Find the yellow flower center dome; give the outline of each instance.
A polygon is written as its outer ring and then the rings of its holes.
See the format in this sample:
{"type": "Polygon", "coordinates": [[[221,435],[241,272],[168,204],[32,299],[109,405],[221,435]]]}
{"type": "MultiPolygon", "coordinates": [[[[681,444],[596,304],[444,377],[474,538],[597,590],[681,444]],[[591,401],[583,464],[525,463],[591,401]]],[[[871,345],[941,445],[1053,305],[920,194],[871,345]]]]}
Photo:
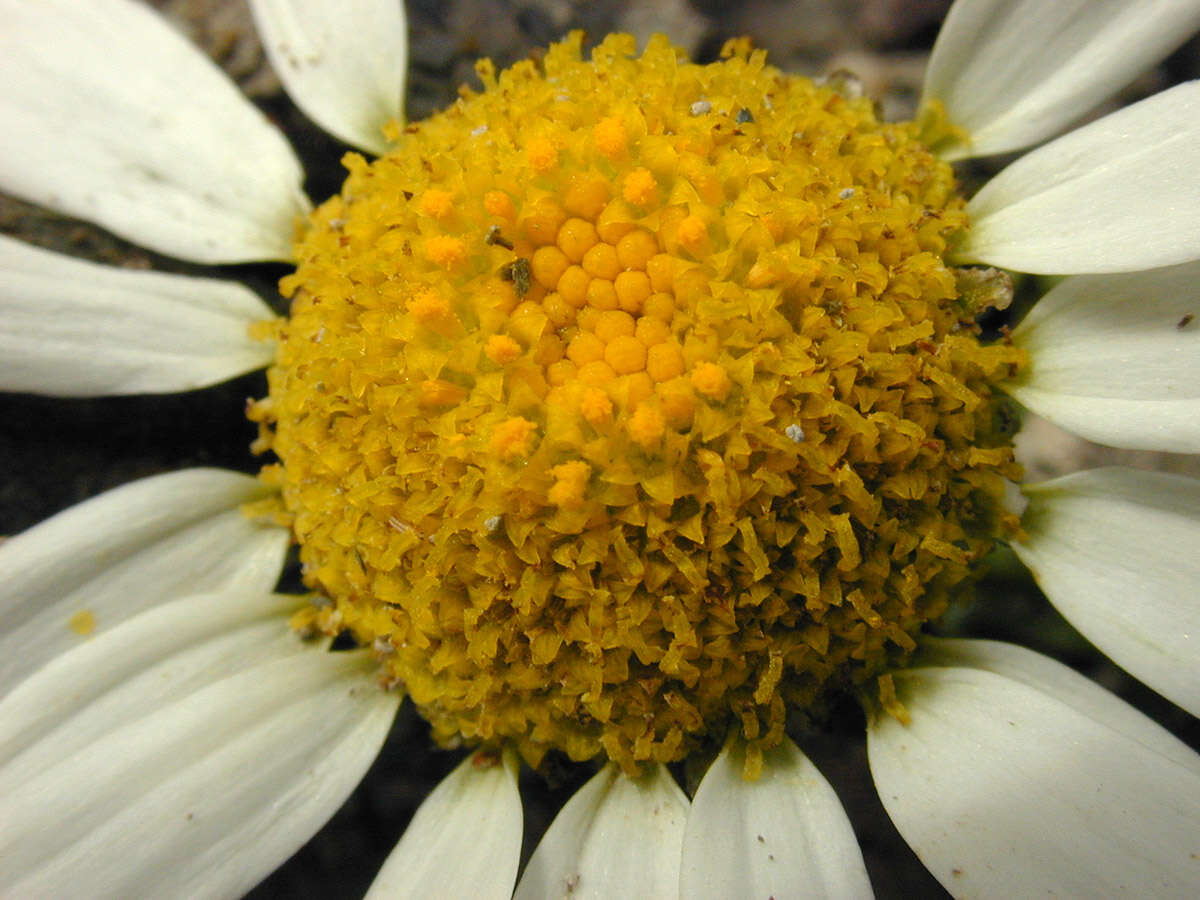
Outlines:
{"type": "Polygon", "coordinates": [[[442,742],[511,743],[534,765],[552,748],[580,760],[602,755],[634,771],[643,761],[675,761],[734,728],[760,749],[780,741],[787,718],[815,713],[833,691],[862,689],[915,648],[914,636],[972,577],[996,538],[1016,526],[1001,504],[1005,479],[1017,477],[1008,430],[991,385],[1015,371],[1021,353],[1002,342],[986,348],[943,254],[967,221],[951,170],[920,143],[916,124],[880,124],[869,101],[778,72],[738,41],[714,65],[694,65],[661,38],[637,55],[632,37],[612,36],[585,55],[578,35],[498,75],[487,61],[477,67],[484,87],[427,121],[396,129],[394,151],[371,163],[350,154],[344,191],[317,209],[297,245],[298,270],[281,283],[292,314],[274,327],[279,346],[268,398],[253,409],[279,462],[263,471],[280,493],[316,603],[300,623],[374,645],[387,678],[403,685],[442,742]]]}

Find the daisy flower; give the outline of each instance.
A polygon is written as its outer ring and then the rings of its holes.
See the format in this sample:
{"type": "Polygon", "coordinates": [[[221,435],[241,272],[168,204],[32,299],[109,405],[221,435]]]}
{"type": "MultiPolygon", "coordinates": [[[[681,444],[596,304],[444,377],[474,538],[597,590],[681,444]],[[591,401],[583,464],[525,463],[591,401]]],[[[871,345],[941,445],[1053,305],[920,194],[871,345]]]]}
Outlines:
{"type": "Polygon", "coordinates": [[[992,547],[1011,544],[1060,611],[1117,664],[1193,715],[1200,711],[1196,591],[1200,573],[1200,483],[1179,476],[1111,468],[1016,487],[1013,402],[1105,445],[1195,453],[1200,447],[1200,84],[1187,83],[1055,137],[1200,26],[1200,3],[959,0],[936,42],[917,120],[884,124],[849,82],[788,77],[741,40],[710,65],[693,65],[663,38],[608,37],[586,52],[577,34],[502,73],[480,62],[480,87],[423,123],[401,121],[406,23],[395,1],[256,0],[251,6],[273,65],[301,110],[353,146],[343,191],[313,210],[300,188],[302,170],[282,136],[209,63],[144,6],[124,0],[1,0],[0,188],[194,264],[290,259],[285,319],[237,283],[110,268],[0,241],[0,388],[59,396],[185,391],[268,366],[269,393],[248,407],[268,459],[259,478],[199,468],[133,482],[61,513],[0,546],[0,878],[7,896],[238,896],[282,862],[336,810],[376,756],[403,696],[411,698],[439,743],[471,752],[425,801],[372,885],[371,896],[870,896],[862,854],[834,790],[796,744],[846,696],[865,708],[870,770],[887,813],[928,869],[956,896],[1190,896],[1200,879],[1200,758],[1164,729],[1063,664],[1008,643],[930,638],[924,630],[969,591],[992,547]],[[522,871],[518,769],[552,755],[599,766],[562,809],[522,871]],[[1011,333],[985,341],[977,317],[1012,298],[1009,271],[1063,276],[1011,333]],[[949,162],[1035,147],[965,199],[949,162]],[[274,594],[289,545],[297,545],[307,595],[274,594]],[[687,796],[666,766],[695,775],[687,796]],[[360,649],[330,651],[340,633],[360,649]]]}

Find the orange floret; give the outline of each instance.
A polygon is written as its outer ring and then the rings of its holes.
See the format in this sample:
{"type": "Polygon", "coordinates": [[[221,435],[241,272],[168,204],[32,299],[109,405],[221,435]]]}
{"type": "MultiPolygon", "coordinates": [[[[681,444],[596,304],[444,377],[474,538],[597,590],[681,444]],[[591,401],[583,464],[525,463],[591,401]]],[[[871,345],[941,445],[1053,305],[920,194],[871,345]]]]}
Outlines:
{"type": "Polygon", "coordinates": [[[611,420],[613,412],[613,404],[607,393],[598,387],[589,387],[582,395],[580,401],[580,412],[587,421],[593,425],[599,425],[611,420]]]}
{"type": "Polygon", "coordinates": [[[644,315],[637,320],[635,333],[639,340],[649,348],[668,340],[671,335],[670,327],[661,319],[644,315]]]}
{"type": "Polygon", "coordinates": [[[646,367],[647,349],[637,338],[630,335],[622,335],[615,338],[607,344],[604,357],[606,362],[619,374],[629,374],[641,371],[646,367]]]}
{"type": "Polygon", "coordinates": [[[527,143],[525,151],[526,157],[533,168],[540,172],[545,172],[555,167],[558,161],[558,152],[552,141],[547,138],[539,137],[531,140],[527,143]]]}
{"type": "Polygon", "coordinates": [[[447,269],[453,268],[463,262],[466,257],[466,248],[462,240],[450,236],[438,235],[426,239],[424,247],[426,257],[435,264],[447,269]]]}
{"type": "Polygon", "coordinates": [[[591,471],[591,466],[580,460],[573,460],[551,468],[551,474],[555,480],[548,494],[549,503],[566,508],[577,507],[582,503],[591,471]]]}
{"type": "Polygon", "coordinates": [[[531,260],[531,269],[534,279],[548,290],[554,290],[561,276],[570,265],[570,261],[558,247],[552,246],[544,246],[535,251],[531,260]]]}
{"type": "Polygon", "coordinates": [[[612,281],[621,271],[621,267],[614,247],[607,243],[599,243],[589,248],[582,258],[581,265],[586,272],[596,278],[601,278],[612,281]]]}
{"type": "Polygon", "coordinates": [[[673,342],[662,342],[649,347],[647,352],[646,363],[647,374],[656,382],[666,382],[683,374],[685,367],[685,362],[681,348],[673,342]]]}
{"type": "Polygon", "coordinates": [[[646,271],[651,280],[652,286],[655,292],[672,292],[674,280],[675,259],[667,254],[657,254],[646,262],[646,271]]]}
{"type": "Polygon", "coordinates": [[[554,292],[548,294],[542,301],[542,308],[545,314],[555,326],[561,328],[575,320],[576,308],[565,300],[560,293],[554,292]]]}
{"type": "Polygon", "coordinates": [[[509,460],[530,454],[537,428],[536,424],[522,417],[512,417],[501,422],[494,427],[489,444],[491,451],[497,454],[501,459],[509,460]]]}
{"type": "Polygon", "coordinates": [[[644,302],[642,312],[644,318],[653,318],[665,323],[671,323],[675,310],[675,302],[673,297],[670,293],[658,292],[653,294],[644,302]]]}
{"type": "Polygon", "coordinates": [[[647,264],[658,252],[658,244],[656,238],[648,231],[642,228],[638,228],[628,233],[619,240],[616,246],[617,257],[621,266],[628,270],[645,270],[647,264]]]}
{"type": "Polygon", "coordinates": [[[604,358],[605,342],[592,333],[584,331],[574,336],[569,343],[567,350],[567,357],[579,367],[604,358]]]}
{"type": "Polygon", "coordinates": [[[583,307],[588,301],[588,287],[592,279],[579,265],[571,265],[560,275],[557,287],[558,292],[566,302],[577,308],[583,307]]]}
{"type": "Polygon", "coordinates": [[[652,449],[662,438],[666,429],[666,423],[662,411],[651,403],[642,403],[628,421],[627,429],[631,438],[644,449],[652,449]]]}
{"type": "Polygon", "coordinates": [[[543,198],[537,202],[523,215],[518,224],[532,243],[536,246],[554,244],[559,230],[567,217],[565,213],[558,204],[551,200],[543,198]]]}
{"type": "Polygon", "coordinates": [[[614,159],[624,154],[628,145],[628,136],[625,124],[618,116],[609,116],[602,119],[593,127],[593,140],[597,150],[605,156],[614,159]]]}
{"type": "Polygon", "coordinates": [[[420,202],[420,209],[422,213],[437,219],[445,219],[454,211],[454,196],[448,191],[432,188],[422,194],[420,202]]]}
{"type": "Polygon", "coordinates": [[[617,373],[606,359],[589,362],[580,367],[577,376],[580,382],[589,385],[600,387],[608,384],[614,380],[617,373]]]}
{"type": "Polygon", "coordinates": [[[489,337],[485,347],[485,353],[492,361],[500,365],[504,365],[511,362],[519,357],[521,353],[521,345],[510,336],[497,334],[489,337]]]}
{"type": "Polygon", "coordinates": [[[696,253],[703,249],[707,242],[707,227],[702,219],[696,216],[687,216],[679,222],[676,236],[680,244],[690,252],[696,253]]]}
{"type": "Polygon", "coordinates": [[[554,386],[559,386],[564,385],[575,379],[577,371],[577,367],[575,363],[568,359],[561,359],[550,364],[547,368],[547,381],[554,386]]]}
{"type": "Polygon", "coordinates": [[[454,319],[449,301],[440,293],[431,289],[426,289],[415,295],[406,302],[406,309],[415,321],[427,326],[435,326],[444,324],[454,319]]]}
{"type": "Polygon", "coordinates": [[[691,376],[691,382],[698,392],[718,401],[726,399],[730,386],[730,380],[728,374],[724,368],[717,364],[709,362],[698,364],[693,370],[691,376]]]}
{"type": "Polygon", "coordinates": [[[594,327],[594,334],[601,340],[607,343],[620,336],[627,335],[631,336],[635,334],[635,321],[631,315],[621,310],[611,310],[600,313],[594,327]]]}
{"type": "Polygon", "coordinates": [[[505,192],[493,190],[485,193],[484,198],[484,208],[490,215],[512,221],[515,215],[515,208],[511,199],[505,192]]]}
{"type": "Polygon", "coordinates": [[[565,221],[559,230],[555,240],[559,249],[572,263],[579,263],[588,251],[596,245],[599,239],[594,225],[590,222],[580,218],[570,218],[565,221]]]}
{"type": "Polygon", "coordinates": [[[640,312],[646,299],[652,294],[651,282],[645,272],[639,271],[625,271],[617,274],[614,285],[619,304],[622,309],[632,313],[640,312]]]}
{"type": "Polygon", "coordinates": [[[603,278],[597,277],[591,279],[588,285],[586,295],[588,305],[598,310],[611,310],[619,308],[619,301],[613,281],[603,278]]]}
{"type": "Polygon", "coordinates": [[[630,172],[624,180],[622,195],[627,202],[642,207],[647,207],[654,203],[658,196],[658,186],[653,174],[647,168],[638,168],[630,172]]]}
{"type": "Polygon", "coordinates": [[[610,191],[608,181],[600,176],[588,175],[578,175],[573,177],[563,199],[564,209],[571,214],[587,220],[594,220],[604,208],[610,198],[610,191]]]}

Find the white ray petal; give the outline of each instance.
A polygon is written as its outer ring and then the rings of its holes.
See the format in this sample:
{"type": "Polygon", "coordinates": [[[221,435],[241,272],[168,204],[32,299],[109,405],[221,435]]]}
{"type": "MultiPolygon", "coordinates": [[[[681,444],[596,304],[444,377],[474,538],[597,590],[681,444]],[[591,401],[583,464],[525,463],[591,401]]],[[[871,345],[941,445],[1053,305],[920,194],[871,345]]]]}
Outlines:
{"type": "Polygon", "coordinates": [[[953,148],[948,159],[1018,150],[1056,134],[1184,42],[1200,25],[1200,4],[1190,0],[960,0],[953,6],[939,34],[925,76],[924,99],[941,99],[952,122],[969,133],[971,143],[953,148]]]}
{"type": "Polygon", "coordinates": [[[1064,280],[1041,299],[1013,333],[1013,340],[1030,353],[1031,364],[1018,381],[1006,384],[1005,389],[1029,409],[1060,426],[1093,441],[1120,447],[1179,452],[1200,452],[1200,321],[1192,322],[1200,312],[1200,261],[1183,265],[1126,274],[1075,277],[1064,280]]]}
{"type": "Polygon", "coordinates": [[[927,636],[922,638],[918,662],[923,666],[948,668],[963,667],[985,670],[1040,690],[1075,708],[1085,710],[1090,717],[1136,742],[1144,745],[1150,750],[1200,774],[1200,756],[1168,731],[1149,721],[1145,715],[1087,677],[1047,656],[1016,645],[1003,642],[977,639],[944,639],[927,636]]]}
{"type": "Polygon", "coordinates": [[[518,885],[515,900],[533,900],[562,896],[600,900],[615,897],[651,897],[662,900],[678,896],[682,840],[689,803],[664,767],[657,764],[637,780],[625,776],[611,763],[589,781],[563,807],[533,855],[518,885]]]}
{"type": "Polygon", "coordinates": [[[790,740],[765,755],[762,776],[754,782],[742,777],[743,753],[732,745],[726,747],[704,776],[693,800],[684,837],[680,895],[685,899],[742,897],[869,898],[873,895],[859,846],[849,821],[830,783],[790,740]]]}
{"type": "Polygon", "coordinates": [[[1174,87],[1081,128],[1027,154],[994,177],[967,205],[972,224],[957,254],[960,261],[985,263],[1009,269],[1046,274],[1073,274],[1132,271],[1178,264],[1200,258],[1200,183],[1193,174],[1200,165],[1200,80],[1174,87]]]}
{"type": "Polygon", "coordinates": [[[286,633],[286,609],[270,598],[253,599],[239,593],[218,597],[189,598],[146,613],[61,657],[29,679],[0,706],[0,722],[32,714],[35,695],[61,705],[60,695],[90,684],[99,661],[102,673],[98,690],[78,704],[68,700],[57,729],[43,730],[37,722],[21,754],[0,769],[0,856],[6,860],[0,892],[8,896],[73,896],[84,886],[88,897],[173,896],[239,896],[295,851],[338,808],[371,763],[389,729],[399,698],[377,689],[365,654],[326,653],[324,642],[305,645],[286,633]],[[59,736],[73,734],[77,722],[87,740],[61,741],[59,736]],[[132,650],[139,658],[130,664],[118,658],[132,650]],[[180,641],[180,628],[200,642],[180,641]],[[138,688],[169,682],[149,693],[138,688]],[[269,619],[275,637],[263,634],[269,619]],[[245,640],[247,630],[263,640],[245,640]]]}
{"type": "Polygon", "coordinates": [[[251,0],[255,21],[272,66],[301,110],[332,135],[374,153],[382,154],[388,145],[380,130],[387,122],[402,119],[407,57],[407,32],[403,3],[398,0],[344,0],[335,4],[322,0],[251,0]]]}
{"type": "Polygon", "coordinates": [[[439,896],[472,898],[476,900],[509,900],[512,896],[519,862],[523,831],[522,809],[517,784],[518,761],[510,752],[499,759],[485,751],[470,755],[423,801],[397,847],[392,851],[367,895],[368,900],[439,896]]]}
{"type": "Polygon", "coordinates": [[[279,578],[288,542],[287,530],[250,521],[239,507],[268,495],[268,489],[252,477],[220,470],[192,469],[141,480],[106,493],[71,508],[0,545],[0,690],[1,694],[55,656],[111,628],[148,607],[182,596],[234,586],[261,593],[272,589],[279,578]]]}
{"type": "Polygon", "coordinates": [[[300,165],[283,137],[213,64],[144,4],[121,0],[38,0],[0,0],[0,127],[6,136],[0,144],[0,188],[33,202],[98,223],[121,236],[162,253],[206,263],[289,258],[296,219],[307,211],[300,165]]]}
{"type": "MultiPolygon", "coordinates": [[[[1200,815],[1200,765],[1179,763],[1177,756],[1196,757],[1180,742],[1168,756],[1156,751],[1156,744],[1174,740],[1158,726],[1131,709],[1121,717],[1125,728],[1112,727],[1109,704],[1116,698],[1096,699],[1089,690],[1076,690],[1061,696],[1052,683],[1068,676],[1057,676],[1041,686],[1036,675],[1018,679],[986,667],[936,665],[936,661],[894,673],[898,697],[912,716],[906,727],[884,713],[873,718],[868,729],[869,760],[880,798],[897,827],[930,871],[955,895],[989,898],[1049,895],[1190,897],[1200,873],[1195,823],[1200,815]]],[[[993,643],[990,654],[1011,657],[1009,667],[1021,670],[1029,650],[993,643]]],[[[1034,667],[1059,666],[1048,659],[1034,667]]]]}
{"type": "Polygon", "coordinates": [[[1172,474],[1106,467],[1077,473],[1025,489],[1031,501],[1022,520],[1028,538],[1013,548],[1030,569],[1050,600],[1091,642],[1126,670],[1194,715],[1200,715],[1200,606],[1197,602],[1200,563],[1200,480],[1172,474]]]}
{"type": "Polygon", "coordinates": [[[121,269],[80,261],[0,236],[0,354],[6,362],[0,373],[0,389],[60,396],[91,396],[182,391],[211,385],[267,365],[273,356],[273,345],[249,337],[250,324],[272,318],[273,313],[256,294],[233,282],[121,269]]]}
{"type": "Polygon", "coordinates": [[[15,784],[36,776],[42,763],[40,754],[50,745],[58,758],[65,759],[151,710],[181,698],[200,687],[253,665],[258,656],[278,657],[303,651],[304,645],[287,625],[288,617],[305,604],[304,598],[234,590],[222,593],[194,595],[160,605],[134,616],[95,639],[63,651],[3,698],[4,717],[0,720],[0,763],[4,778],[15,784]]]}

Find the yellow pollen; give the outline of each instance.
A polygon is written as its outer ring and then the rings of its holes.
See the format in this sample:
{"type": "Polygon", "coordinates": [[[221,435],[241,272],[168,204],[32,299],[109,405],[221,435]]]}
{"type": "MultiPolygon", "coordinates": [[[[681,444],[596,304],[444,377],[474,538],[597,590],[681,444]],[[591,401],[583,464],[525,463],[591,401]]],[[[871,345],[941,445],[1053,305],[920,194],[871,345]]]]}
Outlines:
{"type": "Polygon", "coordinates": [[[535,423],[520,417],[505,419],[494,428],[489,448],[503,459],[508,460],[527,455],[531,450],[536,428],[535,423]]]}
{"type": "Polygon", "coordinates": [[[552,142],[546,138],[535,138],[530,140],[526,148],[526,155],[531,166],[539,172],[545,172],[555,167],[558,160],[558,151],[552,142]]]}
{"type": "Polygon", "coordinates": [[[503,72],[480,62],[481,91],[466,90],[452,108],[398,134],[394,151],[373,163],[348,153],[346,187],[313,213],[295,249],[298,270],[281,281],[290,317],[254,330],[277,344],[268,397],[248,410],[261,429],[256,446],[279,457],[262,475],[279,490],[277,516],[296,536],[305,584],[322,599],[297,622],[375,647],[383,679],[403,685],[441,744],[515,748],[534,766],[551,750],[573,759],[610,758],[629,772],[716,748],[732,728],[746,741],[749,771],[793,722],[819,721],[838,694],[868,690],[896,708],[885,673],[911,655],[921,628],[970,587],[992,545],[1018,528],[1002,506],[1005,481],[1019,478],[999,385],[1025,362],[1007,342],[983,343],[946,252],[969,225],[951,170],[928,147],[947,135],[939,121],[880,123],[869,100],[778,72],[744,42],[728,44],[721,62],[696,66],[660,37],[638,52],[632,37],[613,35],[585,54],[579,34],[503,72]]]}
{"type": "Polygon", "coordinates": [[[622,155],[627,147],[628,136],[624,122],[617,116],[608,116],[597,123],[593,130],[593,137],[597,150],[603,155],[614,159],[622,155]]]}
{"type": "Polygon", "coordinates": [[[484,208],[489,215],[511,221],[515,215],[515,208],[510,197],[502,191],[488,191],[484,196],[484,208]]]}
{"type": "Polygon", "coordinates": [[[449,216],[454,208],[454,199],[452,194],[447,191],[434,188],[426,191],[422,196],[420,202],[421,213],[436,219],[443,219],[449,216]]]}
{"type": "Polygon", "coordinates": [[[453,314],[449,302],[444,296],[433,290],[424,290],[409,300],[406,305],[408,311],[414,320],[424,325],[431,326],[442,324],[453,319],[453,314]]]}
{"type": "Polygon", "coordinates": [[[644,449],[650,449],[662,439],[666,429],[666,423],[662,412],[657,408],[648,404],[639,405],[630,418],[627,426],[632,439],[644,449]]]}
{"type": "Polygon", "coordinates": [[[638,168],[629,173],[626,177],[623,184],[622,195],[627,202],[642,207],[650,206],[658,197],[658,187],[654,176],[648,169],[638,168]]]}
{"type": "Polygon", "coordinates": [[[96,622],[94,613],[90,610],[83,609],[76,612],[69,617],[68,622],[68,627],[76,634],[82,636],[88,636],[92,634],[95,629],[96,622]]]}
{"type": "Polygon", "coordinates": [[[549,503],[563,507],[578,507],[582,503],[587,483],[591,473],[591,468],[586,462],[575,460],[553,467],[551,471],[555,481],[548,494],[549,503]]]}
{"type": "Polygon", "coordinates": [[[727,372],[719,365],[710,362],[706,362],[698,365],[692,370],[691,380],[693,385],[700,393],[717,400],[724,400],[730,388],[730,382],[727,372]]]}
{"type": "Polygon", "coordinates": [[[606,392],[597,388],[589,388],[584,391],[580,401],[581,414],[591,425],[601,425],[611,420],[613,412],[613,406],[612,401],[606,392]]]}
{"type": "Polygon", "coordinates": [[[438,235],[428,239],[425,243],[425,254],[430,261],[444,268],[451,268],[460,264],[465,260],[467,251],[463,241],[454,237],[442,235],[438,235]]]}
{"type": "Polygon", "coordinates": [[[485,353],[492,361],[500,365],[505,365],[517,359],[521,354],[521,345],[508,335],[493,335],[488,338],[485,347],[485,353]]]}

